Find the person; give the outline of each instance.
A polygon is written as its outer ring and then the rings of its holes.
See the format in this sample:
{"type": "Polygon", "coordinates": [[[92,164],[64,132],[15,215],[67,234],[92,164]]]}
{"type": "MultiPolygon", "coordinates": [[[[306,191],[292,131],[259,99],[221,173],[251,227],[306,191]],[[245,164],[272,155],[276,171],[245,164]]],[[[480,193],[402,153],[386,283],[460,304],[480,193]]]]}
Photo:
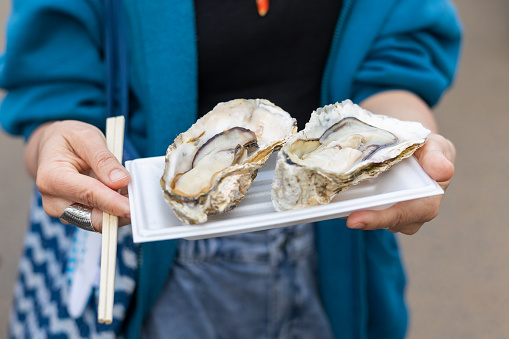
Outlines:
{"type": "MultiPolygon", "coordinates": [[[[24,136],[26,141],[25,164],[36,183],[31,215],[10,322],[11,338],[81,337],[108,338],[117,336],[152,338],[404,338],[408,319],[404,296],[405,278],[394,233],[413,234],[439,213],[441,196],[402,202],[384,210],[353,212],[348,218],[210,239],[169,241],[133,244],[128,227],[119,228],[114,317],[112,325],[97,324],[97,288],[81,289],[79,295],[86,296],[83,308],[70,312],[73,252],[87,241],[75,235],[82,230],[67,224],[64,211],[76,202],[91,208],[91,226],[100,233],[103,211],[123,218],[122,224],[130,223],[129,197],[117,192],[129,183],[130,175],[108,150],[103,133],[106,117],[105,10],[101,0],[14,1],[7,29],[7,42],[0,69],[0,84],[7,92],[1,106],[0,121],[7,133],[24,136]]],[[[302,128],[314,108],[349,98],[372,112],[420,122],[432,131],[427,143],[414,154],[425,171],[446,190],[454,173],[455,146],[439,133],[431,110],[454,79],[461,43],[461,27],[454,5],[446,0],[271,1],[264,17],[258,14],[254,1],[124,1],[126,42],[128,47],[129,111],[127,135],[141,157],[162,156],[175,137],[219,102],[242,97],[268,99],[294,115],[302,128]]]]}

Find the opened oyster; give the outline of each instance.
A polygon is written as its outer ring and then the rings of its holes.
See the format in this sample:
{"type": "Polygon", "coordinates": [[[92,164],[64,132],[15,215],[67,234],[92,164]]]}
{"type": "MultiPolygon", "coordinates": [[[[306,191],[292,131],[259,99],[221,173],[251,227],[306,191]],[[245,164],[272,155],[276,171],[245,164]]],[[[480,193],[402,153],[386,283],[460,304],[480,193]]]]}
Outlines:
{"type": "Polygon", "coordinates": [[[412,155],[415,150],[425,143],[430,131],[417,122],[401,121],[391,117],[373,114],[348,100],[330,105],[314,111],[304,129],[290,138],[279,152],[270,196],[277,211],[295,209],[329,203],[336,194],[359,182],[376,176],[401,160],[412,155]]]}
{"type": "Polygon", "coordinates": [[[201,118],[187,131],[179,135],[167,150],[164,173],[161,179],[165,199],[171,207],[179,219],[189,224],[204,223],[209,215],[223,212],[232,208],[243,198],[256,176],[258,170],[265,162],[273,151],[281,146],[296,130],[296,121],[285,111],[264,99],[237,99],[224,103],[220,103],[210,112],[201,118]]]}

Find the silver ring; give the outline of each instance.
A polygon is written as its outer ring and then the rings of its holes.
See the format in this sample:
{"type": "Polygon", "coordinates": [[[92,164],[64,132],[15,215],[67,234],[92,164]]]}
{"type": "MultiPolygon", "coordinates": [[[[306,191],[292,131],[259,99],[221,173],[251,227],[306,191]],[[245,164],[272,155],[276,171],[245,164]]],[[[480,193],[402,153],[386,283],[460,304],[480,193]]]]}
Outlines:
{"type": "Polygon", "coordinates": [[[92,225],[91,216],[93,210],[89,207],[78,203],[74,203],[65,209],[60,217],[60,219],[87,231],[96,232],[92,225]]]}

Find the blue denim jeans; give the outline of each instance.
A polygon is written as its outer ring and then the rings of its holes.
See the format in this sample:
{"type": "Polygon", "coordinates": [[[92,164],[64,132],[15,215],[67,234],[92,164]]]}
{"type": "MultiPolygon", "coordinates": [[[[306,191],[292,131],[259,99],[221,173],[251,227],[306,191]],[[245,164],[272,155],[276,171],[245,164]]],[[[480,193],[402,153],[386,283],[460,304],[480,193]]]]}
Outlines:
{"type": "Polygon", "coordinates": [[[241,338],[333,338],[332,332],[318,296],[316,277],[316,259],[313,224],[305,224],[295,226],[217,238],[192,241],[181,241],[172,272],[160,297],[143,326],[142,339],[170,338],[174,339],[241,338]]]}

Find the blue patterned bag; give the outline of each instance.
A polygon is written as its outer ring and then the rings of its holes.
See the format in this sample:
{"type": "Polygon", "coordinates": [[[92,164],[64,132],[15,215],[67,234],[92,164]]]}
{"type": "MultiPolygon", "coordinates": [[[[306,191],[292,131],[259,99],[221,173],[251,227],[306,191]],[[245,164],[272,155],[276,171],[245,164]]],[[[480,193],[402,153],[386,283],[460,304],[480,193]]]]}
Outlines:
{"type": "Polygon", "coordinates": [[[36,189],[31,203],[30,222],[24,242],[24,252],[20,260],[18,281],[15,286],[14,301],[10,319],[10,338],[114,338],[119,332],[129,304],[130,298],[134,290],[137,267],[136,247],[133,243],[130,227],[123,227],[119,229],[118,237],[117,266],[115,285],[113,320],[112,325],[102,325],[97,323],[98,289],[94,287],[91,291],[83,291],[83,293],[90,293],[90,297],[82,314],[73,319],[68,311],[70,290],[69,267],[73,265],[72,256],[76,231],[81,230],[76,227],[62,224],[58,218],[49,217],[43,210],[41,196],[36,189]]]}

